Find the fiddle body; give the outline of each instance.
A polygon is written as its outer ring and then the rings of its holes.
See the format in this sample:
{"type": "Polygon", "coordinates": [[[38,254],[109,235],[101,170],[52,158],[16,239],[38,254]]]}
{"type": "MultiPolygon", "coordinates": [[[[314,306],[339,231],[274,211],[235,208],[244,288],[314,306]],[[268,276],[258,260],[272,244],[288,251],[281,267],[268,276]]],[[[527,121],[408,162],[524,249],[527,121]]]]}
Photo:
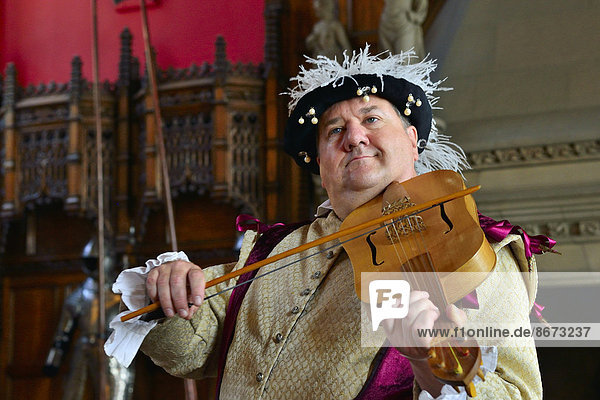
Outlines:
{"type": "MultiPolygon", "coordinates": [[[[379,229],[371,227],[358,232],[362,237],[352,240],[348,236],[340,239],[353,265],[355,290],[359,299],[369,304],[369,282],[378,279],[378,272],[393,272],[409,282],[412,290],[422,290],[430,293],[430,300],[441,310],[465,297],[482,283],[495,266],[496,256],[479,225],[476,206],[472,196],[468,195],[413,214],[381,222],[379,229]]],[[[402,183],[394,182],[383,193],[352,212],[344,221],[341,228],[358,225],[365,221],[422,203],[427,200],[463,190],[465,186],[460,175],[452,171],[440,170],[421,175],[402,183]]],[[[472,379],[480,372],[481,354],[476,342],[449,343],[445,338],[434,338],[435,345],[428,352],[428,361],[431,371],[440,381],[456,386],[465,386],[470,395],[475,395],[472,379]]],[[[448,323],[440,320],[435,327],[449,327],[448,323]]]]}
{"type": "MultiPolygon", "coordinates": [[[[375,231],[373,226],[340,238],[353,264],[356,293],[362,301],[369,303],[368,285],[361,281],[361,272],[402,272],[402,266],[406,272],[435,272],[442,283],[444,300],[450,305],[470,293],[484,280],[495,265],[496,256],[479,225],[476,207],[472,196],[468,195],[421,212],[417,215],[406,216],[396,221],[385,221],[389,225],[375,231]],[[349,240],[361,233],[363,238],[349,240]],[[462,277],[461,272],[470,272],[462,277]]],[[[464,189],[465,185],[460,175],[452,171],[440,170],[421,175],[401,183],[395,182],[383,193],[352,212],[343,222],[340,231],[383,215],[391,210],[408,207],[464,189]]]]}

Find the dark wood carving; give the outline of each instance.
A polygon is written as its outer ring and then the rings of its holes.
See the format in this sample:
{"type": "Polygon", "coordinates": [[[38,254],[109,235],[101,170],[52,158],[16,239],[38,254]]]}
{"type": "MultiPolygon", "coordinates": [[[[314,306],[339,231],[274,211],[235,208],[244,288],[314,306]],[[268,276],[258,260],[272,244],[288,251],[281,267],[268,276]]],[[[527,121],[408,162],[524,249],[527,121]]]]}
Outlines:
{"type": "Polygon", "coordinates": [[[67,164],[68,142],[67,126],[61,124],[54,128],[44,129],[20,129],[17,151],[19,158],[19,203],[30,206],[34,202],[39,203],[48,202],[52,199],[64,199],[67,193],[67,164]]]}
{"type": "MultiPolygon", "coordinates": [[[[158,70],[159,93],[179,248],[186,250],[193,261],[202,266],[235,260],[239,235],[234,226],[235,215],[248,212],[269,223],[305,219],[313,212],[311,180],[280,151],[287,99],[281,95],[303,59],[305,38],[315,21],[310,3],[293,0],[266,0],[265,5],[266,36],[265,45],[265,65],[235,64],[228,60],[224,38],[217,38],[215,61],[180,69],[158,70]]],[[[95,129],[91,84],[82,74],[82,62],[78,56],[71,61],[71,81],[19,88],[15,66],[8,63],[0,80],[0,255],[2,348],[0,352],[0,399],[19,398],[46,399],[59,397],[66,367],[56,378],[42,377],[37,369],[41,356],[48,348],[63,296],[82,278],[79,261],[83,245],[94,235],[97,218],[96,196],[95,129]],[[29,334],[31,328],[38,329],[34,344],[31,340],[16,343],[15,338],[29,334]],[[46,312],[17,313],[24,308],[28,310],[47,305],[46,312]]],[[[132,34],[127,28],[120,35],[121,51],[116,82],[101,84],[102,134],[107,238],[124,266],[135,266],[169,249],[152,104],[145,73],[140,73],[140,62],[132,56],[132,34]]],[[[340,0],[341,21],[349,27],[354,46],[360,47],[376,25],[383,0],[367,2],[340,0]]],[[[136,399],[157,399],[173,393],[183,393],[180,380],[168,378],[163,371],[148,366],[149,360],[142,358],[137,361],[140,378],[165,383],[165,391],[150,391],[144,383],[136,382],[136,399]]]]}
{"type": "Polygon", "coordinates": [[[201,111],[192,115],[170,116],[164,118],[165,144],[172,188],[175,196],[179,193],[194,192],[202,195],[208,191],[212,182],[212,170],[210,153],[212,145],[212,119],[210,113],[201,111]]]}
{"type": "MultiPolygon", "coordinates": [[[[95,213],[95,180],[93,160],[93,139],[88,133],[93,130],[93,113],[89,83],[81,78],[81,60],[76,56],[72,63],[72,78],[69,85],[59,85],[55,84],[32,86],[20,90],[16,89],[16,72],[10,63],[6,71],[7,81],[2,110],[4,123],[3,140],[4,157],[3,164],[5,178],[3,182],[2,213],[3,218],[18,218],[26,207],[34,208],[36,204],[48,203],[57,200],[63,201],[65,209],[75,214],[89,213],[92,218],[95,213]]],[[[115,115],[113,90],[108,84],[102,90],[103,126],[108,166],[112,165],[114,157],[113,144],[114,119],[115,115]]]]}
{"type": "MultiPolygon", "coordinates": [[[[34,282],[36,273],[50,273],[57,279],[72,280],[81,277],[78,262],[84,244],[94,235],[97,216],[96,196],[95,125],[90,82],[83,77],[81,60],[76,56],[72,61],[71,79],[68,83],[18,87],[14,65],[7,65],[1,87],[0,201],[1,207],[0,230],[0,275],[4,281],[2,309],[2,326],[7,328],[7,345],[13,343],[11,335],[20,335],[30,315],[14,313],[19,307],[12,299],[16,276],[34,282]]],[[[264,67],[231,63],[227,60],[223,38],[218,38],[216,62],[179,70],[171,69],[159,71],[159,92],[164,124],[168,166],[172,186],[179,243],[200,266],[236,259],[237,234],[234,225],[236,213],[249,212],[263,218],[265,171],[261,150],[265,142],[264,113],[264,67]]],[[[144,74],[140,77],[138,61],[131,56],[131,32],[122,31],[118,81],[103,84],[101,89],[103,164],[107,239],[115,246],[118,258],[126,265],[137,265],[169,249],[156,147],[154,119],[144,74]]],[[[27,365],[18,363],[14,352],[3,347],[0,358],[1,373],[0,398],[55,398],[60,396],[62,377],[46,378],[38,371],[26,375],[27,365]],[[55,385],[53,390],[28,391],[25,382],[33,382],[44,387],[55,385]]],[[[53,326],[60,311],[55,307],[47,312],[33,315],[44,326],[53,326]]],[[[51,330],[43,328],[35,351],[42,354],[51,343],[51,330]]],[[[47,289],[35,285],[25,292],[34,299],[47,299],[47,289]]],[[[63,291],[51,296],[60,304],[63,291]]],[[[162,380],[155,370],[152,378],[162,380]]]]}
{"type": "MultiPolygon", "coordinates": [[[[172,191],[175,198],[184,193],[195,193],[200,196],[209,194],[213,201],[231,204],[236,213],[246,211],[264,219],[264,168],[262,163],[261,150],[265,140],[264,116],[264,88],[263,67],[250,64],[232,64],[227,60],[224,39],[220,36],[216,42],[216,54],[214,64],[193,65],[185,69],[158,70],[159,94],[168,166],[172,191]]],[[[134,227],[136,238],[140,241],[146,234],[146,226],[152,210],[162,205],[162,190],[159,184],[160,172],[150,94],[142,79],[142,87],[135,97],[139,126],[137,164],[142,166],[139,183],[141,196],[136,212],[134,227]]]]}

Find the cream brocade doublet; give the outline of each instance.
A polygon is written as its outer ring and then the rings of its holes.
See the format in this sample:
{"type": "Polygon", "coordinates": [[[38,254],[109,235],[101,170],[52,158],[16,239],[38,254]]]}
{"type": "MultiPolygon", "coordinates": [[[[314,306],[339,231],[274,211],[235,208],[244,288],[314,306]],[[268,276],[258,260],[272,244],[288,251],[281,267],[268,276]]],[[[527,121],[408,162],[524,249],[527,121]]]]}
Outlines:
{"type": "MultiPolygon", "coordinates": [[[[377,348],[361,347],[361,305],[354,291],[353,272],[348,257],[341,246],[326,251],[330,243],[292,257],[298,259],[319,250],[324,252],[254,281],[245,297],[237,319],[235,334],[229,351],[221,389],[221,399],[294,399],[298,398],[353,399],[366,382],[377,348]]],[[[157,364],[173,375],[196,378],[215,375],[223,320],[230,295],[229,291],[205,302],[190,322],[177,317],[162,322],[148,334],[141,349],[157,364]]],[[[499,348],[498,375],[488,374],[485,382],[477,384],[478,398],[486,399],[513,398],[519,393],[525,398],[541,398],[541,385],[535,347],[527,349],[499,348]]],[[[506,275],[493,273],[477,291],[480,304],[479,312],[494,313],[499,320],[516,311],[521,319],[527,320],[533,297],[528,301],[528,291],[524,281],[504,282],[498,278],[506,275]],[[496,297],[503,292],[503,310],[486,310],[487,299],[496,297]]],[[[296,230],[274,248],[273,255],[338,231],[341,221],[332,213],[296,230]]],[[[242,267],[257,237],[251,232],[246,234],[238,263],[216,266],[205,269],[207,281],[228,271],[242,267]]],[[[508,241],[522,244],[519,237],[511,236],[501,243],[494,245],[498,258],[496,271],[517,269],[508,241]]],[[[261,268],[259,275],[279,267],[290,259],[261,268]]],[[[207,295],[232,285],[232,281],[207,289],[207,295]]],[[[534,297],[536,282],[532,282],[529,295],[534,297]]],[[[523,256],[516,261],[527,263],[523,256]]]]}

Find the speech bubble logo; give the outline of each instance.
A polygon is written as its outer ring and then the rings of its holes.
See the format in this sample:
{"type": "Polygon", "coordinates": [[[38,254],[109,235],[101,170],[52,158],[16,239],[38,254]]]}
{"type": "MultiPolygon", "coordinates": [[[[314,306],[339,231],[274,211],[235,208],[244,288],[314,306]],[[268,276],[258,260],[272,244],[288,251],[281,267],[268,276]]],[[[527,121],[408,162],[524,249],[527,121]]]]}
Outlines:
{"type": "Polygon", "coordinates": [[[382,320],[387,319],[401,319],[407,316],[408,310],[410,291],[410,286],[408,282],[404,280],[374,280],[369,283],[369,296],[370,300],[372,325],[373,331],[377,331],[382,320]]]}

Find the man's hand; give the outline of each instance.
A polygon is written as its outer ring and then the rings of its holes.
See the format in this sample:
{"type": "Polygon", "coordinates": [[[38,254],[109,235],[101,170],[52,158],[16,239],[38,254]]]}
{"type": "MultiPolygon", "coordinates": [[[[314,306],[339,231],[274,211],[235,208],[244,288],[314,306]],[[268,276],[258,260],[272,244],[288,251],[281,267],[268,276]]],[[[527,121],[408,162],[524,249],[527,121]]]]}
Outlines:
{"type": "MultiPolygon", "coordinates": [[[[390,344],[397,348],[402,353],[413,359],[426,359],[428,350],[431,344],[432,337],[422,336],[418,336],[418,330],[432,329],[436,320],[440,317],[440,310],[429,299],[429,293],[422,291],[412,291],[410,295],[408,315],[402,319],[389,319],[383,321],[383,325],[390,344]]],[[[466,321],[466,313],[453,305],[449,305],[445,311],[446,317],[457,326],[463,326],[466,321]]]]}
{"type": "MultiPolygon", "coordinates": [[[[395,347],[409,359],[416,379],[422,389],[427,391],[435,397],[440,394],[442,383],[433,376],[426,361],[432,338],[418,335],[417,330],[424,329],[432,329],[436,320],[440,317],[440,310],[429,299],[429,293],[422,291],[411,291],[408,315],[402,319],[389,319],[383,321],[384,329],[391,345],[395,347]]],[[[463,326],[466,321],[466,313],[453,305],[449,305],[445,311],[447,318],[458,326],[463,326]]]]}
{"type": "Polygon", "coordinates": [[[383,321],[383,326],[391,345],[397,348],[401,353],[406,355],[410,359],[425,359],[427,356],[427,351],[430,346],[431,338],[417,336],[417,329],[425,329],[432,328],[434,323],[440,317],[440,312],[436,306],[429,300],[429,293],[422,291],[410,291],[409,310],[407,316],[402,319],[388,319],[383,321]]]}
{"type": "Polygon", "coordinates": [[[165,263],[151,270],[147,276],[146,287],[148,295],[154,302],[159,301],[164,312],[167,317],[172,317],[177,313],[180,317],[190,320],[201,304],[205,296],[205,280],[203,271],[200,267],[192,263],[180,260],[165,263]],[[190,308],[189,304],[193,304],[190,308]]]}

